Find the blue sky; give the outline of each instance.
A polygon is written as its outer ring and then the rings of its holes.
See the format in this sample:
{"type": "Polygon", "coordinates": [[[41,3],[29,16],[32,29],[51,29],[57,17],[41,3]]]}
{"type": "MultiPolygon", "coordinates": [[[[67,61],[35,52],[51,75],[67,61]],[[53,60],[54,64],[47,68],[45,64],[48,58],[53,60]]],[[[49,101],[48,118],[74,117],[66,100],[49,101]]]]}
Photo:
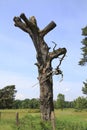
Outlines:
{"type": "MultiPolygon", "coordinates": [[[[86,80],[87,76],[86,67],[82,67],[78,65],[78,62],[81,57],[81,49],[80,49],[82,46],[81,42],[84,37],[80,34],[82,33],[81,29],[87,25],[87,0],[43,0],[45,1],[37,0],[5,0],[1,0],[0,3],[0,89],[8,85],[16,84],[17,93],[16,96],[17,99],[32,98],[39,98],[39,86],[38,84],[34,87],[31,87],[35,84],[38,83],[37,76],[38,76],[37,68],[34,64],[36,61],[36,53],[32,41],[28,35],[28,34],[15,27],[14,24],[13,20],[14,16],[19,16],[22,12],[23,14],[24,12],[27,17],[35,16],[37,20],[38,24],[38,26],[42,29],[49,23],[53,20],[57,24],[56,28],[55,28],[45,36],[45,40],[52,49],[54,46],[52,42],[53,41],[57,43],[57,48],[62,47],[66,47],[67,51],[67,54],[63,62],[62,61],[61,70],[63,71],[64,77],[62,82],[60,82],[61,78],[61,76],[54,76],[54,99],[56,99],[58,94],[61,93],[65,95],[65,99],[68,100],[73,100],[77,98],[79,96],[83,96],[81,89],[82,89],[82,82],[86,80]]],[[[58,59],[55,59],[52,64],[54,68],[55,68],[58,63],[58,59]]]]}

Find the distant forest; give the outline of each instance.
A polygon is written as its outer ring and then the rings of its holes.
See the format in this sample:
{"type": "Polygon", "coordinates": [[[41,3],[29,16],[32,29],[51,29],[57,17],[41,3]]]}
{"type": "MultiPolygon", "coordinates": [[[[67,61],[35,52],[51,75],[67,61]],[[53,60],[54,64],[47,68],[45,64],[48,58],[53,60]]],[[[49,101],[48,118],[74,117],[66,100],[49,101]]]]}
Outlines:
{"type": "MultiPolygon", "coordinates": [[[[32,109],[39,109],[40,107],[40,99],[32,98],[34,99],[32,99],[16,100],[15,97],[16,92],[17,92],[15,88],[15,85],[9,85],[11,86],[7,86],[2,89],[0,89],[0,109],[27,109],[25,108],[29,109],[27,108],[32,109]]],[[[61,109],[63,110],[65,108],[73,108],[78,110],[87,109],[87,97],[78,97],[76,100],[72,101],[65,101],[65,95],[64,95],[60,93],[59,95],[58,93],[57,100],[54,100],[54,108],[57,109],[61,109]]],[[[82,89],[82,90],[84,94],[84,86],[82,89]]],[[[86,83],[85,85],[87,85],[86,83]]]]}

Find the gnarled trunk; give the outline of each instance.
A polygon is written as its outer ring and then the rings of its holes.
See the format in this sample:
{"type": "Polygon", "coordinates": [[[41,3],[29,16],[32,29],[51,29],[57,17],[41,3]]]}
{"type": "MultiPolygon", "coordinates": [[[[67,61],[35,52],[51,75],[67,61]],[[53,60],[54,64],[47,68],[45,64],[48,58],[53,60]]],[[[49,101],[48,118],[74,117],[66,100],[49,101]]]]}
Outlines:
{"type": "Polygon", "coordinates": [[[38,69],[38,78],[40,86],[40,102],[41,118],[44,120],[53,120],[54,116],[53,115],[54,110],[53,99],[53,80],[52,78],[53,74],[60,74],[59,66],[60,66],[62,60],[66,53],[66,49],[64,48],[60,48],[56,50],[54,48],[52,52],[49,52],[49,48],[50,49],[44,40],[44,36],[56,26],[55,22],[51,22],[42,30],[41,31],[37,25],[37,22],[34,16],[30,17],[28,20],[24,14],[21,14],[20,17],[14,17],[15,26],[19,27],[21,29],[29,34],[34,44],[36,50],[37,56],[36,55],[37,61],[37,63],[34,63],[37,65],[38,69]],[[52,69],[52,67],[51,63],[54,58],[58,58],[61,55],[63,55],[62,59],[60,61],[59,65],[55,71],[55,73],[52,69]]]}

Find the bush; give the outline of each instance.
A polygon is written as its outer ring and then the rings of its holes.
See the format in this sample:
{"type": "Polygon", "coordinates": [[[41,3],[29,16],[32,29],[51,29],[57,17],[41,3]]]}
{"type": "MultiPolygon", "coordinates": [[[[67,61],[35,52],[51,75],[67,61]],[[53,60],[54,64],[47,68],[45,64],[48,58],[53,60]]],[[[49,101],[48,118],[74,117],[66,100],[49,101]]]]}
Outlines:
{"type": "MultiPolygon", "coordinates": [[[[26,116],[20,120],[20,122],[18,126],[14,127],[14,130],[52,130],[51,122],[47,122],[41,121],[39,116],[34,116],[28,115],[26,116]]],[[[85,123],[85,125],[82,123],[65,121],[65,120],[56,119],[56,130],[87,130],[87,126],[85,123]]]]}
{"type": "Polygon", "coordinates": [[[39,116],[34,117],[36,116],[34,116],[28,115],[26,116],[20,120],[18,127],[17,125],[16,128],[14,127],[15,130],[51,130],[52,128],[50,124],[50,122],[43,122],[41,121],[39,116]]]}

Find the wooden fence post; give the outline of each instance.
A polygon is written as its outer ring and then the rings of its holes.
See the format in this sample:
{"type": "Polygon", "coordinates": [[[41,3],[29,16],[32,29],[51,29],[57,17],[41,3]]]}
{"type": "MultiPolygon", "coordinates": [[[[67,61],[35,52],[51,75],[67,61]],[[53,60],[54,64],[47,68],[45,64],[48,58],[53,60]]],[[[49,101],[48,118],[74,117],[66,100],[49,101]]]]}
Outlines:
{"type": "Polygon", "coordinates": [[[17,111],[16,116],[16,124],[18,127],[19,123],[19,113],[17,111]]]}
{"type": "Polygon", "coordinates": [[[1,111],[0,113],[0,122],[1,120],[1,111]]]}

